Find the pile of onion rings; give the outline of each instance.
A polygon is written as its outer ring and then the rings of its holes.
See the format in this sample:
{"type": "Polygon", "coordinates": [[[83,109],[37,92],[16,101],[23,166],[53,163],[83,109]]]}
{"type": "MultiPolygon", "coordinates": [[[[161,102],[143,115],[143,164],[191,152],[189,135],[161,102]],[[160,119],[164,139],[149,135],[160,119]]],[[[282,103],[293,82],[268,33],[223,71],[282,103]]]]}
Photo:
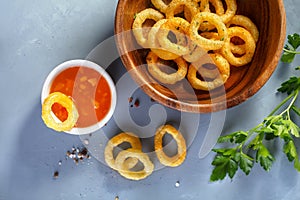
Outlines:
{"type": "MultiPolygon", "coordinates": [[[[154,165],[147,154],[142,151],[142,145],[140,139],[135,134],[128,132],[124,132],[115,136],[108,141],[105,148],[104,152],[104,156],[105,160],[109,167],[119,172],[119,174],[128,179],[133,180],[139,180],[144,179],[150,175],[154,170],[154,165]],[[124,143],[129,143],[130,147],[126,149],[118,149],[122,151],[120,151],[116,154],[115,150],[118,146],[124,143]],[[138,168],[138,171],[136,168],[139,164],[143,165],[142,169],[138,168]]],[[[170,125],[163,125],[157,129],[154,139],[154,148],[158,159],[163,165],[171,167],[176,167],[180,165],[184,162],[186,155],[186,145],[185,140],[181,133],[177,129],[170,125]],[[167,156],[164,152],[163,142],[163,138],[165,134],[170,134],[174,139],[177,143],[178,149],[177,154],[171,157],[167,156]]]]}
{"type": "Polygon", "coordinates": [[[42,118],[44,122],[48,127],[53,129],[57,131],[68,131],[72,129],[75,125],[78,119],[79,115],[76,107],[72,99],[65,95],[65,94],[59,92],[55,92],[50,94],[49,95],[43,102],[42,107],[42,118]],[[57,118],[55,118],[55,116],[52,112],[52,107],[55,102],[59,104],[67,110],[68,114],[68,116],[66,120],[62,122],[57,118]]]}
{"type": "Polygon", "coordinates": [[[216,88],[224,84],[230,75],[230,67],[240,67],[245,66],[251,62],[254,55],[259,37],[259,32],[256,26],[248,17],[236,14],[237,8],[236,0],[173,0],[169,1],[159,0],[151,0],[152,5],[136,14],[134,20],[132,28],[135,37],[137,41],[142,47],[150,50],[146,60],[148,65],[148,71],[154,78],[163,84],[174,84],[185,78],[189,81],[194,89],[208,91],[216,88]],[[206,55],[209,59],[208,63],[215,63],[215,69],[212,75],[203,66],[199,65],[206,55]],[[172,72],[168,74],[162,70],[164,64],[166,60],[170,61],[177,65],[172,72]],[[142,31],[145,20],[154,20],[154,25],[148,27],[148,31],[142,31]],[[219,71],[219,75],[215,75],[215,71],[219,71]],[[215,60],[222,60],[217,62],[215,60]],[[187,68],[181,66],[188,66],[187,68]]]}

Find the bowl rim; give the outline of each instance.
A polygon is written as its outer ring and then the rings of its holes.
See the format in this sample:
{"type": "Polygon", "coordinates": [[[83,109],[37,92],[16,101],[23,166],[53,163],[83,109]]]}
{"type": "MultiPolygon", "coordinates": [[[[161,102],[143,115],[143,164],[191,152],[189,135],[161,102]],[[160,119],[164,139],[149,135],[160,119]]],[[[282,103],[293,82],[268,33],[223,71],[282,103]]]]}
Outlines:
{"type": "Polygon", "coordinates": [[[281,17],[280,26],[280,31],[278,41],[278,46],[273,57],[273,58],[268,67],[269,71],[261,73],[253,84],[250,89],[244,89],[240,91],[238,96],[226,98],[226,102],[216,102],[209,104],[192,103],[186,102],[182,102],[172,98],[166,96],[155,89],[151,84],[147,84],[147,81],[139,76],[139,70],[134,70],[134,67],[132,65],[132,61],[126,53],[125,54],[122,52],[127,52],[126,46],[120,45],[124,39],[122,36],[122,31],[130,31],[128,30],[121,30],[122,24],[122,17],[124,14],[124,10],[121,3],[129,1],[127,0],[119,0],[116,8],[114,25],[115,39],[117,49],[120,55],[121,60],[124,66],[128,71],[133,71],[130,74],[132,77],[140,86],[145,92],[149,96],[163,105],[168,107],[182,111],[196,113],[208,113],[215,112],[228,109],[232,107],[236,106],[244,102],[251,97],[257,93],[270,78],[274,72],[278,64],[280,57],[282,51],[279,50],[283,48],[286,35],[286,14],[284,5],[283,0],[277,0],[279,9],[279,13],[277,14],[281,17]],[[125,65],[126,62],[131,63],[129,67],[125,65]]]}
{"type": "Polygon", "coordinates": [[[41,104],[43,104],[44,99],[49,95],[50,89],[51,86],[54,79],[58,74],[67,69],[70,68],[78,66],[81,67],[86,67],[92,69],[96,71],[104,77],[108,84],[111,92],[111,105],[109,111],[104,118],[95,124],[92,125],[87,127],[75,127],[68,131],[63,131],[66,133],[74,135],[81,135],[93,133],[103,127],[111,118],[112,117],[116,107],[117,99],[117,94],[115,85],[111,77],[106,70],[99,65],[93,62],[88,60],[79,59],[75,59],[73,60],[69,60],[62,63],[55,67],[48,75],[44,82],[43,87],[41,93],[41,104]]]}

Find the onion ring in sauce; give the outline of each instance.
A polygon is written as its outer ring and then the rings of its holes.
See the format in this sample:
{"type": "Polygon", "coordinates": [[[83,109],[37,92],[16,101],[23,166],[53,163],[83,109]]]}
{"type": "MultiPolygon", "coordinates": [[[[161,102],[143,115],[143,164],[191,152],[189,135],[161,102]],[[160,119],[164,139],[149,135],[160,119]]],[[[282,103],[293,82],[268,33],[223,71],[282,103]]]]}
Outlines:
{"type": "Polygon", "coordinates": [[[72,129],[75,125],[78,119],[79,115],[76,107],[72,99],[60,92],[53,92],[45,99],[42,105],[42,118],[44,122],[48,127],[53,129],[57,131],[68,131],[72,129]],[[52,111],[52,105],[56,103],[57,103],[64,107],[68,113],[68,116],[66,120],[62,122],[57,122],[60,120],[54,118],[52,111]]]}

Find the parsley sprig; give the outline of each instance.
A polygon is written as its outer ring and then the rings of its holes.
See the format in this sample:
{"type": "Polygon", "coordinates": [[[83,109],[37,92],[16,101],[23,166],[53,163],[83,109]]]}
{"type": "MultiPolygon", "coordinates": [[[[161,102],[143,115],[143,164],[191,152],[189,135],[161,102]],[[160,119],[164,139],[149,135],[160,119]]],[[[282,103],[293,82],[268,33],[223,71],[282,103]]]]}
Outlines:
{"type": "Polygon", "coordinates": [[[300,54],[300,51],[297,51],[297,49],[300,45],[300,35],[296,33],[295,33],[291,35],[288,35],[288,42],[283,49],[283,51],[284,51],[282,56],[281,59],[282,62],[291,63],[293,61],[296,54],[300,54]]]}
{"type": "MultiPolygon", "coordinates": [[[[219,137],[218,143],[229,143],[231,147],[213,149],[213,151],[217,153],[212,163],[214,168],[210,177],[211,181],[223,180],[227,175],[232,179],[238,170],[240,168],[247,176],[256,162],[265,170],[269,172],[275,159],[267,145],[267,141],[279,140],[283,141],[282,151],[287,157],[290,162],[294,162],[294,168],[300,172],[300,163],[295,143],[295,139],[300,137],[299,133],[300,129],[298,125],[293,120],[291,116],[292,112],[299,116],[300,116],[300,108],[295,104],[300,91],[300,77],[293,76],[288,80],[282,83],[280,88],[278,88],[278,92],[285,93],[288,95],[282,102],[278,104],[270,114],[259,124],[253,128],[247,131],[239,131],[219,137]]],[[[291,61],[294,59],[295,53],[287,52],[296,50],[300,44],[300,37],[298,34],[288,35],[289,45],[286,45],[282,56],[282,60],[291,61]]],[[[299,71],[299,67],[295,69],[299,71]]]]}

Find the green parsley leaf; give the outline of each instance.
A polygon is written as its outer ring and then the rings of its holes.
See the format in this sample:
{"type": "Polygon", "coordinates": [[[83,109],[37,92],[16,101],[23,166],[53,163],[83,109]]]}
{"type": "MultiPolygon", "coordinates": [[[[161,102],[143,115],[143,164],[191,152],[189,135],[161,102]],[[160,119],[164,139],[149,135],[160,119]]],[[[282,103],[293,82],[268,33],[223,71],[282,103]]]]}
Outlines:
{"type": "Polygon", "coordinates": [[[234,143],[240,143],[246,140],[246,139],[248,135],[248,133],[244,131],[238,131],[236,132],[235,132],[231,134],[219,137],[218,142],[219,143],[223,143],[227,142],[234,143]]]}
{"type": "Polygon", "coordinates": [[[249,174],[254,164],[253,158],[243,153],[241,153],[240,160],[240,161],[239,165],[243,172],[247,175],[249,174]]]}
{"type": "Polygon", "coordinates": [[[288,42],[293,48],[295,51],[300,45],[300,35],[296,33],[292,34],[294,35],[288,35],[288,42]]]}
{"type": "Polygon", "coordinates": [[[263,133],[258,134],[253,140],[252,140],[248,146],[249,149],[257,150],[259,149],[261,144],[262,144],[262,141],[264,137],[263,133]]]}
{"type": "Polygon", "coordinates": [[[300,45],[300,35],[296,33],[292,35],[288,35],[288,44],[286,44],[283,50],[284,52],[281,58],[282,63],[283,62],[290,63],[294,60],[296,54],[299,54],[300,52],[297,52],[296,50],[300,45]]]}
{"type": "Polygon", "coordinates": [[[237,151],[235,149],[231,148],[223,148],[219,149],[213,149],[213,151],[217,153],[225,156],[229,156],[235,153],[237,151]]]}
{"type": "Polygon", "coordinates": [[[216,166],[212,172],[212,173],[210,177],[210,181],[213,181],[222,180],[226,177],[226,173],[228,173],[224,170],[224,166],[222,165],[218,165],[220,166],[216,166]]]}
{"type": "Polygon", "coordinates": [[[264,169],[264,170],[269,171],[271,169],[273,162],[275,159],[270,153],[266,147],[264,145],[260,144],[260,145],[257,152],[256,157],[256,162],[259,162],[260,164],[264,169]]]}
{"type": "Polygon", "coordinates": [[[287,131],[292,135],[296,137],[299,137],[299,132],[300,128],[293,122],[290,120],[284,120],[283,122],[285,123],[287,131]]]}
{"type": "Polygon", "coordinates": [[[296,157],[294,163],[294,167],[299,173],[300,171],[300,164],[299,159],[300,158],[296,157]]]}
{"type": "Polygon", "coordinates": [[[300,86],[300,77],[296,77],[292,76],[294,77],[290,77],[290,79],[282,83],[280,88],[278,88],[278,91],[284,93],[290,94],[295,91],[298,90],[299,90],[300,86]]]}
{"type": "Polygon", "coordinates": [[[231,179],[233,178],[235,174],[238,169],[238,164],[232,159],[231,158],[227,166],[227,172],[229,176],[231,179]]]}
{"type": "Polygon", "coordinates": [[[286,63],[290,63],[294,60],[295,56],[295,54],[293,53],[288,52],[284,52],[281,57],[281,61],[286,63]]]}
{"type": "Polygon", "coordinates": [[[229,177],[232,178],[233,178],[235,174],[238,169],[238,164],[231,156],[217,155],[211,164],[215,166],[215,167],[211,174],[210,179],[212,181],[222,180],[226,177],[227,173],[229,177]]]}
{"type": "Polygon", "coordinates": [[[294,158],[298,158],[297,152],[294,142],[291,140],[286,143],[285,144],[283,148],[283,150],[287,157],[289,161],[292,161],[296,159],[294,158]]]}

